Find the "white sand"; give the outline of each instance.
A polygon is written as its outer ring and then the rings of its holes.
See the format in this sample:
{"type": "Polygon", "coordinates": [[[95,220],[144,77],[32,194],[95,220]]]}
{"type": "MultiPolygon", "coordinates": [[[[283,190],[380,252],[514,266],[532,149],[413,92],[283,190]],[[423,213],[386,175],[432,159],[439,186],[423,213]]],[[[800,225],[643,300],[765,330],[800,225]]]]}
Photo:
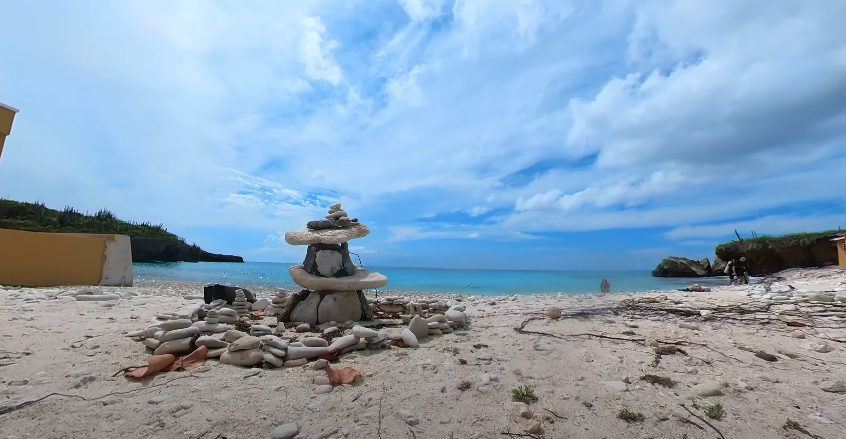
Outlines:
{"type": "MultiPolygon", "coordinates": [[[[846,394],[822,391],[831,379],[846,380],[846,303],[811,304],[800,297],[811,291],[846,290],[846,272],[838,269],[788,271],[778,289],[790,284],[799,290],[789,299],[756,314],[713,313],[714,320],[626,310],[612,306],[628,298],[658,298],[659,303],[643,305],[696,310],[731,304],[762,307],[775,302],[746,294],[762,286],[734,287],[711,293],[655,293],[634,295],[490,297],[464,296],[472,322],[471,329],[428,339],[417,349],[398,348],[349,354],[342,360],[367,372],[361,383],[336,387],[316,411],[307,406],[321,400],[310,380],[319,373],[308,368],[246,369],[210,361],[198,371],[163,373],[143,382],[129,381],[116,371],[146,362],[143,345],[121,334],[146,327],[157,313],[174,311],[189,302],[182,294],[202,295],[200,284],[151,283],[119,290],[138,294],[115,302],[79,302],[50,298],[64,289],[0,289],[0,410],[56,392],[74,397],[54,396],[0,415],[0,438],[268,438],[278,424],[297,422],[301,438],[504,438],[501,432],[524,433],[511,403],[511,389],[522,384],[532,387],[539,400],[529,406],[544,430],[538,438],[715,438],[719,435],[701,420],[690,415],[680,404],[707,420],[727,438],[810,438],[806,434],[782,428],[790,418],[810,433],[826,439],[846,438],[846,394]],[[525,329],[560,335],[590,333],[625,338],[691,342],[680,347],[688,354],[664,355],[655,367],[652,348],[634,342],[582,337],[554,338],[515,332],[514,328],[529,317],[540,317],[547,306],[561,306],[566,316],[555,322],[544,317],[528,324],[525,329]],[[709,420],[698,406],[719,401],[726,413],[722,420],[709,420]],[[678,383],[671,390],[639,380],[645,373],[671,378],[678,383]],[[616,417],[624,406],[643,414],[645,420],[630,424],[616,417]],[[688,398],[709,383],[720,386],[721,396],[688,398]],[[737,346],[774,353],[779,361],[768,362],[737,346]],[[409,411],[420,421],[411,426],[397,413],[409,411]],[[498,381],[483,387],[481,374],[498,374],[498,381]],[[607,312],[578,317],[576,312],[608,308],[607,312]],[[809,327],[788,327],[782,320],[804,321],[809,327]],[[472,384],[466,391],[456,388],[461,379],[472,384]],[[794,329],[807,333],[803,340],[790,335],[794,329]],[[698,325],[698,330],[682,328],[679,323],[698,325]]],[[[270,297],[273,291],[256,289],[258,297],[270,297]]]]}

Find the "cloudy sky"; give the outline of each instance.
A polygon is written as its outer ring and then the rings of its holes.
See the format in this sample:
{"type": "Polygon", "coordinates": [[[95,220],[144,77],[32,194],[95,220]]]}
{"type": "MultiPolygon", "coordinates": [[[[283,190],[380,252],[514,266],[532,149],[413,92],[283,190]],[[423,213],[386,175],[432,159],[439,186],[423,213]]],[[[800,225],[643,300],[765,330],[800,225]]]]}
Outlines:
{"type": "Polygon", "coordinates": [[[4,3],[0,9],[0,40],[8,42],[0,54],[0,101],[21,110],[0,162],[0,196],[92,211],[106,207],[124,219],[160,223],[210,251],[243,255],[247,260],[293,262],[303,258],[304,249],[284,244],[283,234],[325,214],[327,206],[337,201],[372,229],[370,237],[352,243],[366,265],[549,269],[651,269],[663,255],[712,256],[714,244],[740,233],[778,233],[846,227],[846,26],[846,1],[784,0],[313,0],[193,1],[35,0],[4,3]]]}

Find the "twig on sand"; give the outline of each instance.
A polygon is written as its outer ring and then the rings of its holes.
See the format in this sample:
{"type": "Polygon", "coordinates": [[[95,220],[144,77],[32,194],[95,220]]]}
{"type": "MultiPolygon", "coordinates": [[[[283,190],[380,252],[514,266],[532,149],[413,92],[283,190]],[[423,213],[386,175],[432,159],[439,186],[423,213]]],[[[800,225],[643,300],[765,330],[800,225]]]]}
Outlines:
{"type": "Polygon", "coordinates": [[[80,343],[91,339],[107,335],[112,334],[111,332],[109,333],[104,333],[96,335],[86,335],[84,339],[72,342],[72,344],[76,343],[80,343]]]}
{"type": "Polygon", "coordinates": [[[93,398],[86,398],[80,395],[66,394],[54,392],[33,400],[27,401],[16,405],[0,408],[0,416],[4,415],[35,404],[53,396],[59,396],[67,398],[74,398],[85,401],[96,401],[111,396],[122,395],[132,393],[137,391],[146,390],[162,386],[174,381],[186,378],[195,378],[198,376],[192,375],[185,375],[160,383],[144,387],[123,391],[111,392],[101,396],[93,398]]]}
{"type": "Polygon", "coordinates": [[[535,439],[540,439],[540,437],[532,434],[526,433],[519,433],[501,432],[500,434],[504,436],[508,436],[513,438],[518,437],[523,437],[535,439]]]}
{"type": "Polygon", "coordinates": [[[547,408],[544,408],[545,411],[547,411],[557,418],[562,419],[566,419],[566,418],[557,414],[553,411],[547,408]]]}
{"type": "Polygon", "coordinates": [[[694,413],[687,407],[684,404],[680,404],[682,408],[683,408],[691,415],[703,422],[711,428],[719,435],[721,439],[725,439],[725,437],[721,432],[720,430],[715,427],[715,426],[705,419],[699,416],[694,413]]]}
{"type": "Polygon", "coordinates": [[[379,402],[378,422],[377,433],[379,439],[381,439],[381,432],[382,410],[382,401],[385,394],[386,388],[384,382],[383,384],[383,391],[380,397],[379,402]]]}

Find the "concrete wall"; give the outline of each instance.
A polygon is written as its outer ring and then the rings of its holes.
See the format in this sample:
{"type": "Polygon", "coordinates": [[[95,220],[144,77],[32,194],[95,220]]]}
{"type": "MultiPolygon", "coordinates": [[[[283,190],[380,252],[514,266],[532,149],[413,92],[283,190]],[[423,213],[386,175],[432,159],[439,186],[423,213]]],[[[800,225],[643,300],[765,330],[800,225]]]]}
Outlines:
{"type": "Polygon", "coordinates": [[[0,229],[0,285],[37,287],[76,285],[131,286],[133,277],[130,238],[122,235],[96,235],[30,232],[5,229],[0,229]]]}

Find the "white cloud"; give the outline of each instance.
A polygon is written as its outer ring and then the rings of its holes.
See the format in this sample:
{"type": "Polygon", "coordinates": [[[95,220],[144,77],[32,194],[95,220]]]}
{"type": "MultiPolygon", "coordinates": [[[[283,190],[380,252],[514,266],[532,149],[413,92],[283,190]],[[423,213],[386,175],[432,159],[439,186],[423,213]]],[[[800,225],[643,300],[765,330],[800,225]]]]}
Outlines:
{"type": "Polygon", "coordinates": [[[687,226],[678,227],[666,233],[667,237],[674,239],[701,238],[721,238],[734,235],[735,229],[744,237],[750,236],[753,231],[759,235],[778,235],[790,233],[798,233],[810,231],[836,230],[840,227],[846,226],[846,213],[834,215],[806,216],[776,215],[767,216],[752,220],[731,222],[709,225],[687,226]]]}
{"type": "Polygon", "coordinates": [[[107,206],[128,219],[164,222],[175,228],[213,227],[261,231],[260,236],[302,227],[307,220],[322,217],[326,206],[338,200],[375,229],[367,248],[378,248],[379,242],[437,238],[528,239],[527,233],[657,227],[677,228],[670,235],[688,242],[706,238],[710,225],[763,216],[761,230],[818,225],[783,210],[788,204],[807,204],[836,206],[844,201],[843,144],[846,134],[846,32],[840,24],[846,5],[785,0],[762,7],[754,0],[703,2],[691,0],[600,1],[552,0],[405,0],[397,3],[406,13],[368,1],[263,2],[249,5],[205,2],[99,2],[80,4],[45,0],[6,7],[0,21],[0,39],[21,41],[5,53],[0,78],[0,97],[21,110],[0,162],[0,195],[92,210],[107,206]],[[440,212],[464,212],[484,224],[416,223],[417,217],[440,212]],[[596,154],[596,164],[581,157],[596,154]]]}

